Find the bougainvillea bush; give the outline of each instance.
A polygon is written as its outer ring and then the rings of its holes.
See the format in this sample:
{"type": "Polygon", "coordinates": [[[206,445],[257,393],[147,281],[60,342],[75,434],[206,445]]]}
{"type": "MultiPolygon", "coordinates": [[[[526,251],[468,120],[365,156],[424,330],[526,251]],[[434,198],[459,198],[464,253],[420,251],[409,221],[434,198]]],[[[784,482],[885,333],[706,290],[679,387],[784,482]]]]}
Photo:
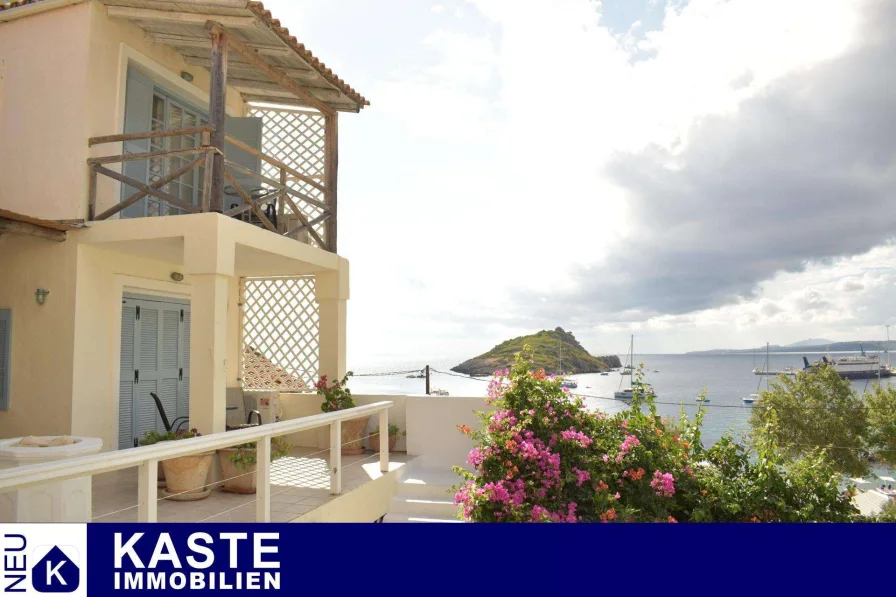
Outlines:
{"type": "Polygon", "coordinates": [[[706,451],[699,436],[703,410],[690,421],[684,414],[673,422],[658,416],[651,394],[644,392],[640,374],[635,377],[635,398],[620,413],[608,414],[587,411],[582,400],[561,386],[561,380],[531,369],[531,357],[524,351],[511,369],[497,372],[489,387],[488,402],[495,410],[480,414],[482,428],[459,427],[460,431],[471,436],[477,444],[467,458],[476,474],[455,467],[463,479],[454,498],[464,520],[479,522],[614,522],[850,520],[855,514],[848,497],[838,490],[836,477],[819,458],[793,463],[780,462],[773,444],[767,444],[758,458],[752,458],[728,437],[706,451]]]}

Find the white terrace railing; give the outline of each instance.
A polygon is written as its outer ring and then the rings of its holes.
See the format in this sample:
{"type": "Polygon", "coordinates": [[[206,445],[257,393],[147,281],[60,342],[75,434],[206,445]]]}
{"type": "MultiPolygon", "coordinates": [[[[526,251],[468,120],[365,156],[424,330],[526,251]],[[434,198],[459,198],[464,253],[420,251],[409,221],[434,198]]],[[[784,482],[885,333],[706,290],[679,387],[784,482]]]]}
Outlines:
{"type": "MultiPolygon", "coordinates": [[[[329,469],[331,494],[338,495],[342,492],[341,437],[341,422],[379,413],[379,430],[388,430],[388,409],[393,406],[393,401],[383,401],[363,406],[232,431],[175,441],[170,441],[114,452],[109,452],[40,464],[23,466],[0,471],[0,493],[61,481],[134,467],[138,467],[138,522],[157,522],[157,485],[158,463],[169,459],[198,454],[251,442],[257,442],[256,495],[256,521],[269,523],[271,515],[271,438],[326,426],[330,427],[329,469]]],[[[380,441],[380,471],[389,471],[389,441],[380,441]]]]}

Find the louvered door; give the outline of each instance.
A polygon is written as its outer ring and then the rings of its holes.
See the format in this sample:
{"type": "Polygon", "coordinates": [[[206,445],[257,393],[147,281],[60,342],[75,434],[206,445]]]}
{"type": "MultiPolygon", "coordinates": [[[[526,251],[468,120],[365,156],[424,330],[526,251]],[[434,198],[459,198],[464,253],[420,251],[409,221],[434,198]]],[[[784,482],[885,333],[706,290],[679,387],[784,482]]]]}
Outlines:
{"type": "Polygon", "coordinates": [[[189,397],[183,388],[188,387],[189,322],[189,305],[125,297],[123,306],[120,395],[119,410],[119,448],[136,446],[147,431],[165,432],[165,428],[151,395],[153,391],[159,396],[169,422],[176,425],[175,418],[189,415],[189,397]]]}

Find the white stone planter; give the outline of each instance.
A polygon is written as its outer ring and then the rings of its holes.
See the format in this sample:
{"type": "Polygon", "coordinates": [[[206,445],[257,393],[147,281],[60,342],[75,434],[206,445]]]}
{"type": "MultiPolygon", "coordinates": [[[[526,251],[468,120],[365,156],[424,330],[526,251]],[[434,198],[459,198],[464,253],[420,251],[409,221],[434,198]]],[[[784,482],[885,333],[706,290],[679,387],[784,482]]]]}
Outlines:
{"type": "MultiPolygon", "coordinates": [[[[16,491],[0,493],[0,522],[87,522],[91,519],[92,505],[91,476],[86,476],[65,481],[48,483],[16,491]]],[[[21,466],[61,460],[98,453],[102,448],[102,440],[98,438],[74,437],[75,443],[70,445],[45,447],[15,446],[22,438],[0,440],[0,470],[21,466]]]]}

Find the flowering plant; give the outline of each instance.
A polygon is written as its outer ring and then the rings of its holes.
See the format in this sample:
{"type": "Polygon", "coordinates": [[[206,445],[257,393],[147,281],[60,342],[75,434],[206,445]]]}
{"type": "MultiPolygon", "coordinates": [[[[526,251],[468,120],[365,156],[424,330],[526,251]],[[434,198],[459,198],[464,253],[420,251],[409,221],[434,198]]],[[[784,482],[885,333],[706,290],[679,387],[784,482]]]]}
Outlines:
{"type": "Polygon", "coordinates": [[[202,436],[201,434],[195,427],[189,430],[183,429],[161,433],[154,430],[146,432],[140,442],[141,445],[151,445],[159,442],[186,439],[202,436]]]}
{"type": "Polygon", "coordinates": [[[353,373],[349,372],[340,380],[334,381],[332,385],[328,385],[328,377],[323,375],[315,385],[318,394],[324,397],[321,407],[322,412],[332,412],[355,407],[355,404],[350,391],[347,386],[347,378],[353,373]]]}
{"type": "Polygon", "coordinates": [[[528,346],[518,357],[512,368],[497,372],[490,385],[488,402],[495,411],[480,414],[481,429],[459,426],[459,430],[478,442],[466,460],[477,474],[455,467],[463,480],[454,497],[463,518],[468,521],[639,522],[668,522],[710,520],[843,520],[853,515],[843,492],[831,491],[833,475],[818,461],[796,467],[789,479],[780,463],[772,461],[774,450],[764,453],[757,464],[732,447],[730,437],[707,451],[702,448],[700,430],[704,411],[700,408],[692,420],[683,413],[676,422],[658,416],[652,393],[647,391],[640,371],[634,380],[634,397],[630,406],[614,415],[586,411],[583,400],[562,387],[561,380],[532,369],[528,346]]]}

